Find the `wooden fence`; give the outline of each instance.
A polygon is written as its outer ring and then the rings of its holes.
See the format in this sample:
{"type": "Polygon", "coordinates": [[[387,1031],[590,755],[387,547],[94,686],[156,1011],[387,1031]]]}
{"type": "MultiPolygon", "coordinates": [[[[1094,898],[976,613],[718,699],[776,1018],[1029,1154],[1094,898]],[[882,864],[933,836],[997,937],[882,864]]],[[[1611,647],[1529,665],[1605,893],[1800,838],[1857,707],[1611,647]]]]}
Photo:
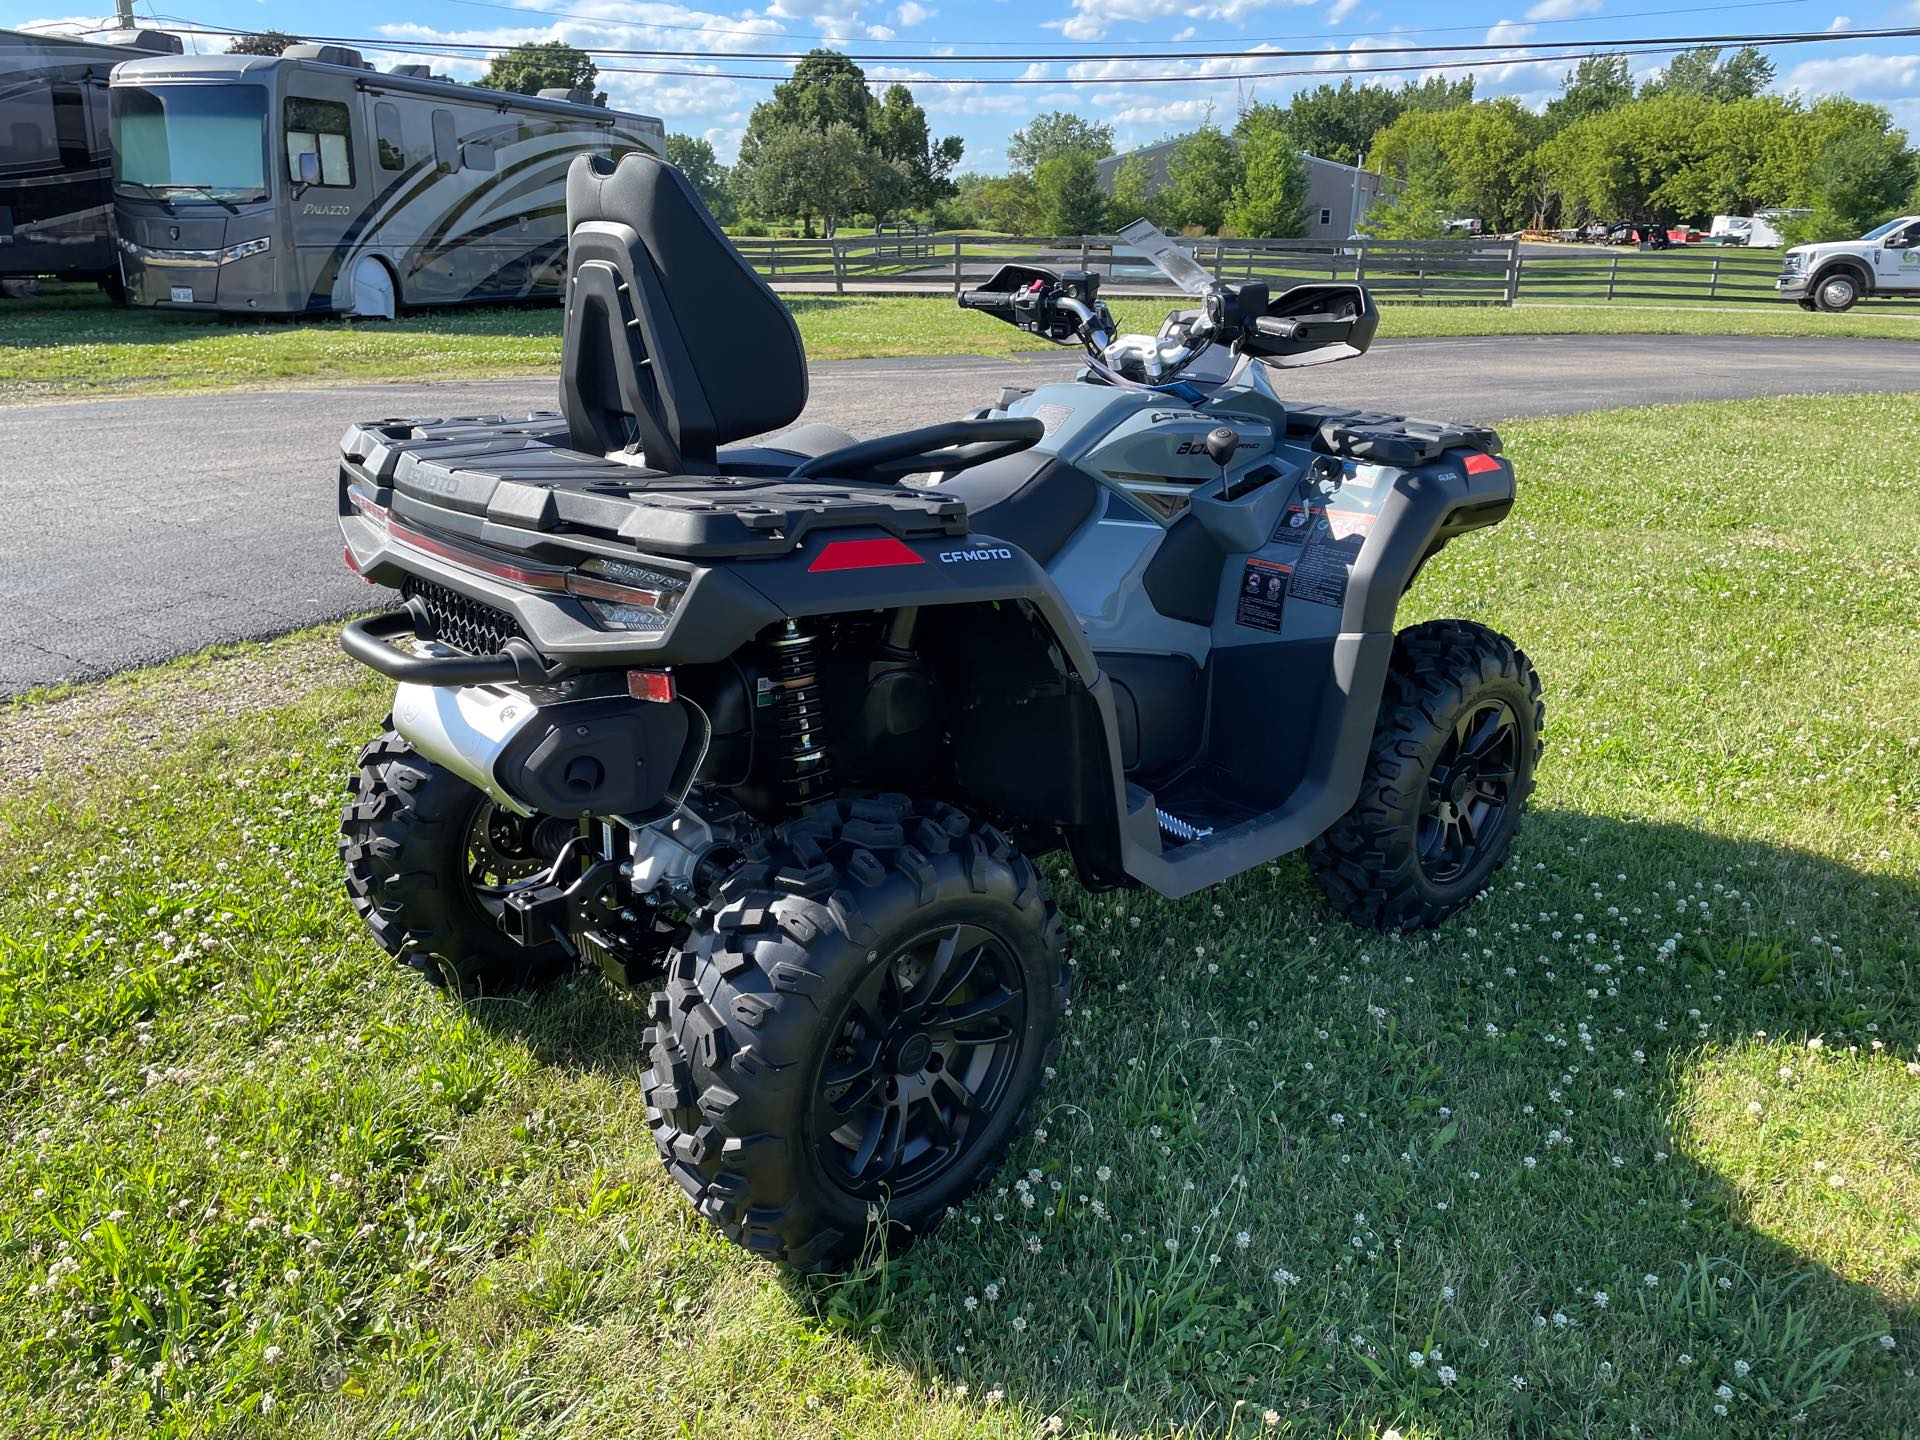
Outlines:
{"type": "MultiPolygon", "coordinates": [[[[1651,302],[1677,304],[1776,302],[1780,252],[1733,249],[1652,251],[1571,249],[1566,253],[1523,253],[1519,240],[1478,238],[1404,242],[1224,239],[1200,237],[1182,241],[1197,262],[1222,281],[1265,281],[1276,290],[1313,280],[1358,281],[1384,301],[1451,304],[1651,302]]],[[[953,293],[982,284],[1004,263],[1089,269],[1103,276],[1103,293],[1115,297],[1178,294],[1151,265],[1112,235],[1063,237],[936,234],[900,227],[881,234],[812,240],[740,238],[734,244],[775,288],[834,292],[953,293]]],[[[1920,308],[1920,300],[1875,299],[1874,307],[1920,308]]]]}

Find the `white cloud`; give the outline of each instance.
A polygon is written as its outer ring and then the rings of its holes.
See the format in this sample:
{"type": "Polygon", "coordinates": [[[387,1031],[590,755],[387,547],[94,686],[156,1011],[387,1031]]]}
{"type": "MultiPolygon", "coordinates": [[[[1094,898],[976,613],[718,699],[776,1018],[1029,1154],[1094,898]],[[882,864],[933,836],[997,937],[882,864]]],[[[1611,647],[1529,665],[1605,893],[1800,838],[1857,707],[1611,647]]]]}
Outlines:
{"type": "Polygon", "coordinates": [[[936,10],[920,3],[916,0],[906,0],[894,12],[896,23],[902,28],[911,28],[921,24],[938,13],[936,10]]]}
{"type": "Polygon", "coordinates": [[[1494,24],[1486,33],[1484,43],[1497,46],[1515,46],[1534,32],[1535,26],[1520,24],[1503,18],[1494,24]]]}
{"type": "Polygon", "coordinates": [[[1530,21],[1564,20],[1595,14],[1603,9],[1603,0],[1540,0],[1525,12],[1525,18],[1530,21]]]}
{"type": "Polygon", "coordinates": [[[1325,15],[1326,24],[1332,25],[1341,23],[1359,4],[1361,0],[1333,0],[1325,15]]]}
{"type": "Polygon", "coordinates": [[[1828,33],[1846,32],[1852,25],[1851,17],[1844,15],[1836,15],[1827,27],[1828,33]]]}
{"type": "Polygon", "coordinates": [[[1844,94],[1858,98],[1913,99],[1920,90],[1920,55],[1889,55],[1861,54],[1843,57],[1825,57],[1796,64],[1779,82],[1779,88],[1788,92],[1798,90],[1809,95],[1844,94]]]}
{"type": "Polygon", "coordinates": [[[1043,28],[1057,28],[1069,40],[1096,40],[1104,37],[1116,23],[1141,23],[1172,17],[1239,23],[1261,11],[1274,8],[1301,7],[1317,4],[1321,0],[1073,0],[1074,13],[1063,21],[1043,21],[1043,28]]]}

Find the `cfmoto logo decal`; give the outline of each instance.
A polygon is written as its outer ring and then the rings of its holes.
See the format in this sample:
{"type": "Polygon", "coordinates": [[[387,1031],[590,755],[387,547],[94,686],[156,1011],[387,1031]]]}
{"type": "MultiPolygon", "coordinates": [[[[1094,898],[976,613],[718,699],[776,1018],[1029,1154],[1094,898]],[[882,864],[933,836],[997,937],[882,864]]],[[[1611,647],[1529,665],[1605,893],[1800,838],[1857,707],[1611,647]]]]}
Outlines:
{"type": "Polygon", "coordinates": [[[941,563],[947,564],[997,560],[1010,560],[1014,557],[1011,549],[1003,547],[990,547],[965,550],[941,552],[938,557],[941,563]]]}

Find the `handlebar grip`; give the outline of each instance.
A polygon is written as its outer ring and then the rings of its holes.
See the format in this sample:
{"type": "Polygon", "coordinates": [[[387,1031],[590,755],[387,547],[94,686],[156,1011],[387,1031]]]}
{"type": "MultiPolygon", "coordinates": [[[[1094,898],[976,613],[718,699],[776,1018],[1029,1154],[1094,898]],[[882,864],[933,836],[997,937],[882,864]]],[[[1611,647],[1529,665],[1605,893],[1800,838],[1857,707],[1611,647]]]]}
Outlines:
{"type": "Polygon", "coordinates": [[[1255,333],[1275,339],[1292,339],[1297,337],[1301,323],[1296,319],[1288,317],[1266,316],[1255,317],[1253,328],[1255,333]]]}
{"type": "Polygon", "coordinates": [[[967,309],[1011,311],[1014,307],[1014,292],[979,290],[963,290],[957,297],[959,308],[967,309]]]}

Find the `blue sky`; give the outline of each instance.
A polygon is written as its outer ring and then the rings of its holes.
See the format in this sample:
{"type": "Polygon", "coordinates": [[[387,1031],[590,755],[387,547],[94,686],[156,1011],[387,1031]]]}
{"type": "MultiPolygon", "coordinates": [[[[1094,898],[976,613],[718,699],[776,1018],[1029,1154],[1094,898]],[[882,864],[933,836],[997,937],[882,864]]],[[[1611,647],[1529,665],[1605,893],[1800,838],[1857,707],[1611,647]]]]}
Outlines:
{"type": "MultiPolygon", "coordinates": [[[[776,0],[734,8],[608,0],[330,0],[136,0],[141,19],[379,38],[393,50],[367,53],[378,66],[423,59],[463,80],[478,77],[483,63],[406,50],[410,42],[441,40],[492,43],[561,38],[589,49],[670,47],[704,52],[701,61],[607,60],[603,64],[707,71],[698,77],[604,72],[601,80],[616,105],[662,116],[671,129],[705,136],[730,161],[750,108],[772,85],[707,75],[765,52],[800,51],[817,44],[893,57],[864,65],[870,77],[907,81],[930,74],[1030,76],[1049,83],[1017,86],[915,85],[937,134],[959,133],[967,143],[963,169],[1002,171],[1006,135],[1038,110],[1072,109],[1112,124],[1123,148],[1190,129],[1208,112],[1229,120],[1243,96],[1282,101],[1293,90],[1387,61],[1350,54],[1357,46],[1497,42],[1499,65],[1477,71],[1481,94],[1511,94],[1536,107],[1554,94],[1568,63],[1536,48],[1542,42],[1608,37],[1920,27],[1920,0],[1852,5],[1843,0],[1782,0],[1733,6],[1725,0],[1542,0],[1440,7],[1411,0],[776,0]],[[1014,50],[1098,52],[1204,48],[1238,52],[1225,60],[1107,60],[926,66],[925,56],[1014,50]],[[1128,76],[1145,73],[1201,76],[1193,84],[1128,84],[1128,76]],[[1304,79],[1241,79],[1248,71],[1315,70],[1304,79]],[[1277,59],[1261,50],[1313,50],[1310,59],[1277,59]]],[[[1848,39],[1776,49],[1777,89],[1813,95],[1843,93],[1883,104],[1920,137],[1920,37],[1892,40],[1848,39]]],[[[101,17],[15,0],[0,0],[0,27],[107,24],[101,17]]],[[[765,60],[750,67],[775,74],[788,66],[765,60]]],[[[223,42],[203,36],[188,43],[219,50],[223,42]]],[[[1651,58],[1634,62],[1643,75],[1663,62],[1651,58]]],[[[1436,58],[1392,56],[1394,64],[1436,58]]]]}

